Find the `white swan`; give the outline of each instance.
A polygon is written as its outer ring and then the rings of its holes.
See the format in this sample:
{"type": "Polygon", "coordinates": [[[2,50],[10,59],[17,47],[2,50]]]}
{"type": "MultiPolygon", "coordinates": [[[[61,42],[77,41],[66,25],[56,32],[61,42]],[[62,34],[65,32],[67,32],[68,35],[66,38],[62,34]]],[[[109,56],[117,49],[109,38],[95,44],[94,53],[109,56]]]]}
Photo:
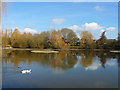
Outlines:
{"type": "Polygon", "coordinates": [[[22,70],[21,73],[23,74],[27,73],[31,73],[31,69],[29,70],[22,70]]]}
{"type": "Polygon", "coordinates": [[[28,72],[26,73],[31,73],[31,69],[26,71],[28,72]]]}
{"type": "Polygon", "coordinates": [[[28,73],[25,71],[27,70],[22,70],[22,72],[21,70],[22,74],[28,73]]]}

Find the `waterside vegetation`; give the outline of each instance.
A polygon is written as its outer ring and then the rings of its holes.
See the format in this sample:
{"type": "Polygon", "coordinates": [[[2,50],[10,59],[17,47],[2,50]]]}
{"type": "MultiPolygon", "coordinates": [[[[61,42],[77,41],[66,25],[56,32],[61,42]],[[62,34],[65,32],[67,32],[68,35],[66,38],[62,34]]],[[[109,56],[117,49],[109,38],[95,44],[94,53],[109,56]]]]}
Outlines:
{"type": "Polygon", "coordinates": [[[95,40],[94,37],[91,32],[85,31],[84,31],[80,34],[79,34],[81,38],[78,38],[76,34],[73,30],[65,28],[64,28],[60,30],[53,30],[49,32],[43,32],[39,34],[34,34],[23,32],[25,33],[20,33],[20,31],[16,28],[13,33],[12,30],[8,34],[8,30],[6,28],[5,32],[2,32],[2,45],[4,49],[4,47],[15,48],[25,48],[44,49],[107,49],[114,50],[119,49],[119,43],[118,45],[119,40],[113,39],[107,39],[105,35],[105,31],[103,32],[98,40],[95,40]]]}

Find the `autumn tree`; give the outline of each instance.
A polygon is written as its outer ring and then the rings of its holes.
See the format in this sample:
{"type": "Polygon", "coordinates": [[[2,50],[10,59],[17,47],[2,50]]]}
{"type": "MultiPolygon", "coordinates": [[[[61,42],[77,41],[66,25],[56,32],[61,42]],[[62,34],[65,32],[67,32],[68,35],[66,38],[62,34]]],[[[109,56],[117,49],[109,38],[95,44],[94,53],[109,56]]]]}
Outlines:
{"type": "Polygon", "coordinates": [[[94,49],[95,47],[95,41],[93,40],[93,36],[90,32],[86,31],[84,31],[80,34],[81,40],[81,44],[80,44],[82,48],[89,49],[94,49]]]}
{"type": "Polygon", "coordinates": [[[70,29],[65,28],[64,27],[61,31],[62,36],[65,42],[69,42],[71,45],[75,45],[78,39],[74,31],[70,29]]]}
{"type": "Polygon", "coordinates": [[[35,48],[38,48],[43,49],[44,47],[44,40],[41,35],[42,34],[35,34],[33,38],[34,39],[33,43],[35,43],[35,48]]]}
{"type": "Polygon", "coordinates": [[[20,40],[19,45],[20,48],[27,48],[28,46],[28,42],[27,44],[28,39],[27,34],[25,31],[24,34],[21,34],[19,40],[20,40]]]}
{"type": "Polygon", "coordinates": [[[36,46],[33,35],[29,32],[27,36],[27,44],[28,48],[35,48],[36,46]]]}
{"type": "Polygon", "coordinates": [[[50,36],[51,46],[53,48],[68,48],[70,46],[64,42],[62,36],[62,35],[60,30],[57,31],[55,30],[54,29],[50,36]]]}
{"type": "Polygon", "coordinates": [[[118,33],[118,40],[117,45],[118,43],[117,48],[118,49],[120,49],[120,33],[118,33]]]}
{"type": "Polygon", "coordinates": [[[97,47],[99,48],[103,48],[106,43],[107,37],[106,39],[105,32],[107,31],[105,31],[101,34],[100,39],[97,40],[97,47]]]}
{"type": "Polygon", "coordinates": [[[41,37],[43,40],[44,48],[49,48],[50,46],[48,41],[50,38],[50,33],[48,32],[43,32],[41,33],[41,37]]]}
{"type": "Polygon", "coordinates": [[[12,47],[20,47],[20,46],[21,38],[20,40],[21,36],[21,35],[18,29],[16,27],[10,38],[12,47]]]}

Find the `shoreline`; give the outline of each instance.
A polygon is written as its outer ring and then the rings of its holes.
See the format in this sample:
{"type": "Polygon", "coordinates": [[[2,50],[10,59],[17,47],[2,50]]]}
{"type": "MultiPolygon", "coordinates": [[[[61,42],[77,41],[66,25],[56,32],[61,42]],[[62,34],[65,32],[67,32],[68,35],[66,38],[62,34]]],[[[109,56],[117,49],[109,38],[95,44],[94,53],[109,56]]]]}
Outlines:
{"type": "Polygon", "coordinates": [[[88,50],[91,51],[89,50],[100,51],[107,51],[105,50],[112,51],[120,51],[120,50],[116,50],[102,49],[45,49],[31,48],[1,48],[4,50],[19,50],[32,51],[58,51],[67,50],[65,51],[69,50],[74,51],[82,50],[80,51],[84,50],[88,50]]]}
{"type": "Polygon", "coordinates": [[[120,54],[120,50],[116,50],[104,49],[45,49],[31,48],[4,48],[1,50],[15,51],[29,51],[35,53],[59,53],[61,51],[99,51],[97,52],[101,51],[103,52],[106,51],[110,51],[108,52],[113,53],[120,54]]]}

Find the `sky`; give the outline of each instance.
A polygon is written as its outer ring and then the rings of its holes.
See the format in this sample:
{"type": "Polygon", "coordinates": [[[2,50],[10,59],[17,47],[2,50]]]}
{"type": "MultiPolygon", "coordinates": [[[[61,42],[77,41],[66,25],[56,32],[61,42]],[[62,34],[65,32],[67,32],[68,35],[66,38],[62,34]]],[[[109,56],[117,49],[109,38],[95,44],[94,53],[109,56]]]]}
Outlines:
{"type": "Polygon", "coordinates": [[[44,31],[51,31],[52,29],[56,29],[56,30],[64,28],[68,28],[73,30],[77,35],[79,38],[79,35],[81,32],[86,30],[92,33],[94,37],[94,39],[98,39],[103,31],[106,31],[106,37],[109,39],[117,39],[118,33],[118,3],[116,2],[73,2],[14,2],[10,3],[9,1],[8,6],[8,10],[7,15],[6,17],[4,12],[3,15],[3,28],[17,28],[22,32],[30,32],[34,34],[35,33],[40,33],[44,31]]]}
{"type": "Polygon", "coordinates": [[[119,2],[119,0],[1,0],[4,2],[119,2]]]}

